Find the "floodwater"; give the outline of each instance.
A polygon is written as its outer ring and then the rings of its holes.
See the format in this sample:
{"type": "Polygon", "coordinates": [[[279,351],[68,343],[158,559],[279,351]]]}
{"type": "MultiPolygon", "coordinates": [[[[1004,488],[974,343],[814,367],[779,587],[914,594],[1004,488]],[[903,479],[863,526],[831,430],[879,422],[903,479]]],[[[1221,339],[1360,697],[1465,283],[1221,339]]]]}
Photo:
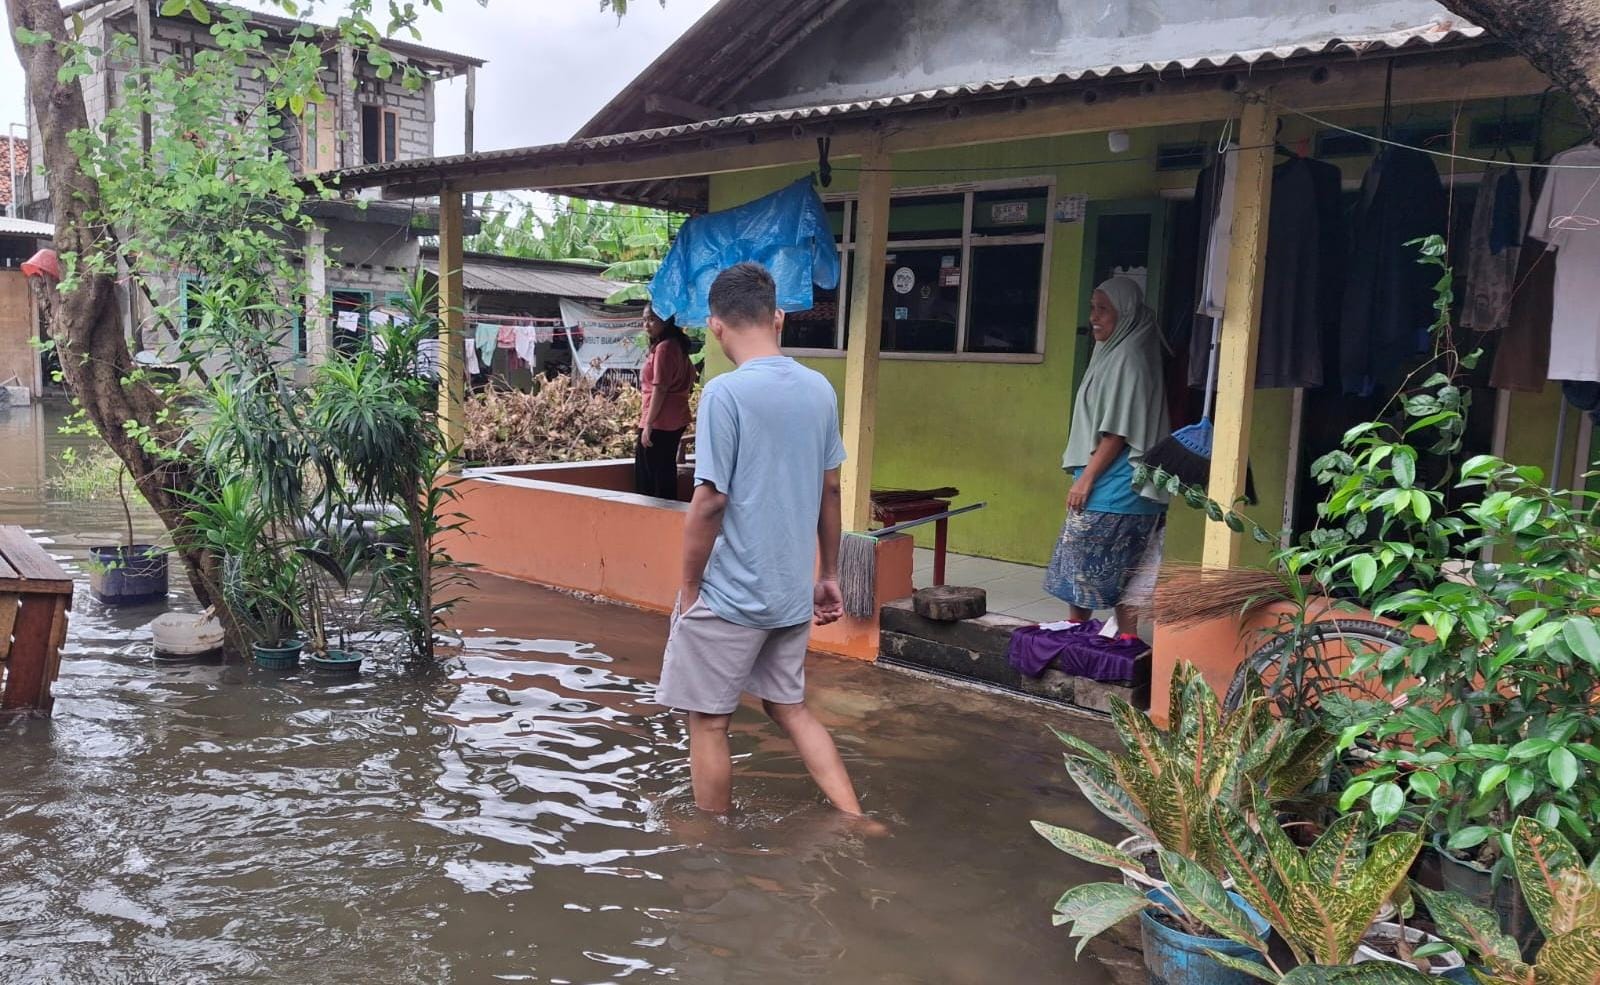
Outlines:
{"type": "MultiPolygon", "coordinates": [[[[838,739],[866,805],[890,829],[870,838],[823,806],[787,742],[752,708],[735,717],[737,818],[706,822],[691,810],[684,723],[652,701],[665,629],[662,618],[485,577],[454,619],[464,643],[446,672],[422,680],[382,665],[343,687],[236,666],[155,664],[142,628],[159,610],[107,612],[79,588],[52,719],[0,723],[0,982],[431,982],[942,983],[1103,982],[1143,978],[1123,932],[1072,961],[1073,942],[1049,923],[1050,904],[1067,885],[1102,875],[1056,852],[1028,829],[1032,817],[1114,834],[1069,788],[1049,723],[1105,741],[1100,724],[1027,703],[819,656],[810,669],[814,706],[838,739]]],[[[0,416],[0,524],[23,524],[81,577],[87,546],[114,537],[122,516],[115,501],[66,502],[43,488],[64,439],[54,434],[60,413],[36,409],[0,416]]],[[[193,607],[181,589],[171,604],[193,607]]]]}

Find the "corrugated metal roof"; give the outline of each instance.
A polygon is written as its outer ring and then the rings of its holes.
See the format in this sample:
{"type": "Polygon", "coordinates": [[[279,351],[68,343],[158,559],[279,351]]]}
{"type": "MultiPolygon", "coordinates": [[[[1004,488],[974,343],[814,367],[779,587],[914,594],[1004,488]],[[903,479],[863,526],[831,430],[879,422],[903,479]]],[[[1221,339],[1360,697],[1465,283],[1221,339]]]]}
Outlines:
{"type": "Polygon", "coordinates": [[[338,173],[348,188],[396,182],[410,176],[431,177],[463,166],[481,164],[532,166],[579,158],[588,152],[657,143],[714,132],[755,128],[874,113],[970,98],[1028,91],[1098,80],[1222,70],[1302,59],[1439,47],[1478,42],[1486,33],[1478,27],[1444,28],[1432,26],[1358,38],[1334,39],[1312,45],[1298,45],[1231,53],[1225,57],[1170,60],[1166,62],[1108,66],[950,86],[868,100],[751,112],[673,126],[579,138],[561,143],[361,166],[338,173]]]}
{"type": "MultiPolygon", "coordinates": [[[[475,57],[442,50],[398,39],[386,39],[382,45],[387,49],[409,57],[461,66],[469,65],[481,67],[487,63],[483,60],[475,57]]],[[[212,7],[228,7],[246,12],[254,22],[289,32],[307,22],[297,19],[246,8],[235,4],[229,4],[208,0],[212,7]]],[[[128,9],[132,10],[132,3],[127,0],[79,0],[62,8],[68,17],[114,3],[127,3],[128,9]]],[[[326,37],[337,33],[336,29],[326,25],[314,24],[326,37]]]]}
{"type": "MultiPolygon", "coordinates": [[[[465,290],[481,293],[521,293],[594,300],[603,299],[613,294],[622,286],[599,276],[601,268],[585,264],[556,261],[523,260],[474,254],[468,254],[463,265],[463,282],[465,290]]],[[[430,250],[425,252],[424,267],[434,274],[438,273],[437,252],[430,250]]]]}
{"type": "Polygon", "coordinates": [[[52,238],[54,231],[53,224],[0,215],[0,235],[21,236],[40,238],[52,238]]]}

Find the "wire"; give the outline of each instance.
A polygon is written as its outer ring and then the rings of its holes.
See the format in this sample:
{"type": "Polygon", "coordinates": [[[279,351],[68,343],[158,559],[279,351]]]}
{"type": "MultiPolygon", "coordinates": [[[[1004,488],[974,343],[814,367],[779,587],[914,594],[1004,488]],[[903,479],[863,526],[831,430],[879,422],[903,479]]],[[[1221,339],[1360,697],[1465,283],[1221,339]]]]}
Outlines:
{"type": "Polygon", "coordinates": [[[1439,158],[1472,163],[1544,170],[1600,171],[1600,165],[1585,165],[1531,162],[1527,163],[1499,161],[1492,159],[1437,150],[1424,146],[1417,146],[1365,133],[1328,121],[1313,114],[1287,107],[1280,107],[1292,115],[1298,116],[1321,126],[1387,146],[1416,151],[1439,158]]]}

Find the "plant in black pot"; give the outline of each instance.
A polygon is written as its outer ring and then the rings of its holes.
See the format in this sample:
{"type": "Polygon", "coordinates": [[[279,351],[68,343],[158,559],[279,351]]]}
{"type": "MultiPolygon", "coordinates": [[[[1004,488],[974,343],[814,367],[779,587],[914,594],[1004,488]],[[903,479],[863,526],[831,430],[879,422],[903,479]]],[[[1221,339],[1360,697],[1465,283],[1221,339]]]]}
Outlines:
{"type": "Polygon", "coordinates": [[[168,594],[168,559],[165,551],[154,545],[137,543],[132,517],[127,468],[118,468],[115,488],[122,509],[126,536],[121,544],[90,546],[88,568],[91,592],[103,604],[115,606],[149,604],[164,601],[168,594]]]}

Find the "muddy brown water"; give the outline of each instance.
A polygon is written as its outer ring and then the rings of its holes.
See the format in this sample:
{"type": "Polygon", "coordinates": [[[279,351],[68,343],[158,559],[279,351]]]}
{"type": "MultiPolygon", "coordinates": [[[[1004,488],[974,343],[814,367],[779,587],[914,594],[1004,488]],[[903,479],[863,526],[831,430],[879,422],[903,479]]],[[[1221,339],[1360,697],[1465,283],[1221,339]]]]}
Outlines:
{"type": "MultiPolygon", "coordinates": [[[[453,620],[464,641],[443,672],[422,678],[383,664],[345,686],[236,666],[156,664],[144,627],[160,608],[112,612],[91,601],[82,582],[87,546],[113,537],[122,517],[114,499],[73,503],[44,487],[65,439],[54,433],[60,412],[37,409],[0,416],[0,524],[22,524],[81,578],[53,719],[0,723],[0,982],[442,982],[977,983],[1137,981],[1125,933],[1074,960],[1064,930],[1050,926],[1050,904],[1067,885],[1102,875],[1053,850],[1028,829],[1031,817],[1116,834],[1071,789],[1047,726],[1055,723],[1104,742],[1104,727],[1045,707],[820,656],[809,667],[814,706],[840,743],[867,808],[889,825],[889,836],[868,839],[821,804],[793,751],[753,707],[735,717],[737,818],[707,823],[691,811],[683,721],[654,703],[664,619],[485,576],[453,620]]],[[[170,605],[193,607],[179,578],[170,605]]]]}

